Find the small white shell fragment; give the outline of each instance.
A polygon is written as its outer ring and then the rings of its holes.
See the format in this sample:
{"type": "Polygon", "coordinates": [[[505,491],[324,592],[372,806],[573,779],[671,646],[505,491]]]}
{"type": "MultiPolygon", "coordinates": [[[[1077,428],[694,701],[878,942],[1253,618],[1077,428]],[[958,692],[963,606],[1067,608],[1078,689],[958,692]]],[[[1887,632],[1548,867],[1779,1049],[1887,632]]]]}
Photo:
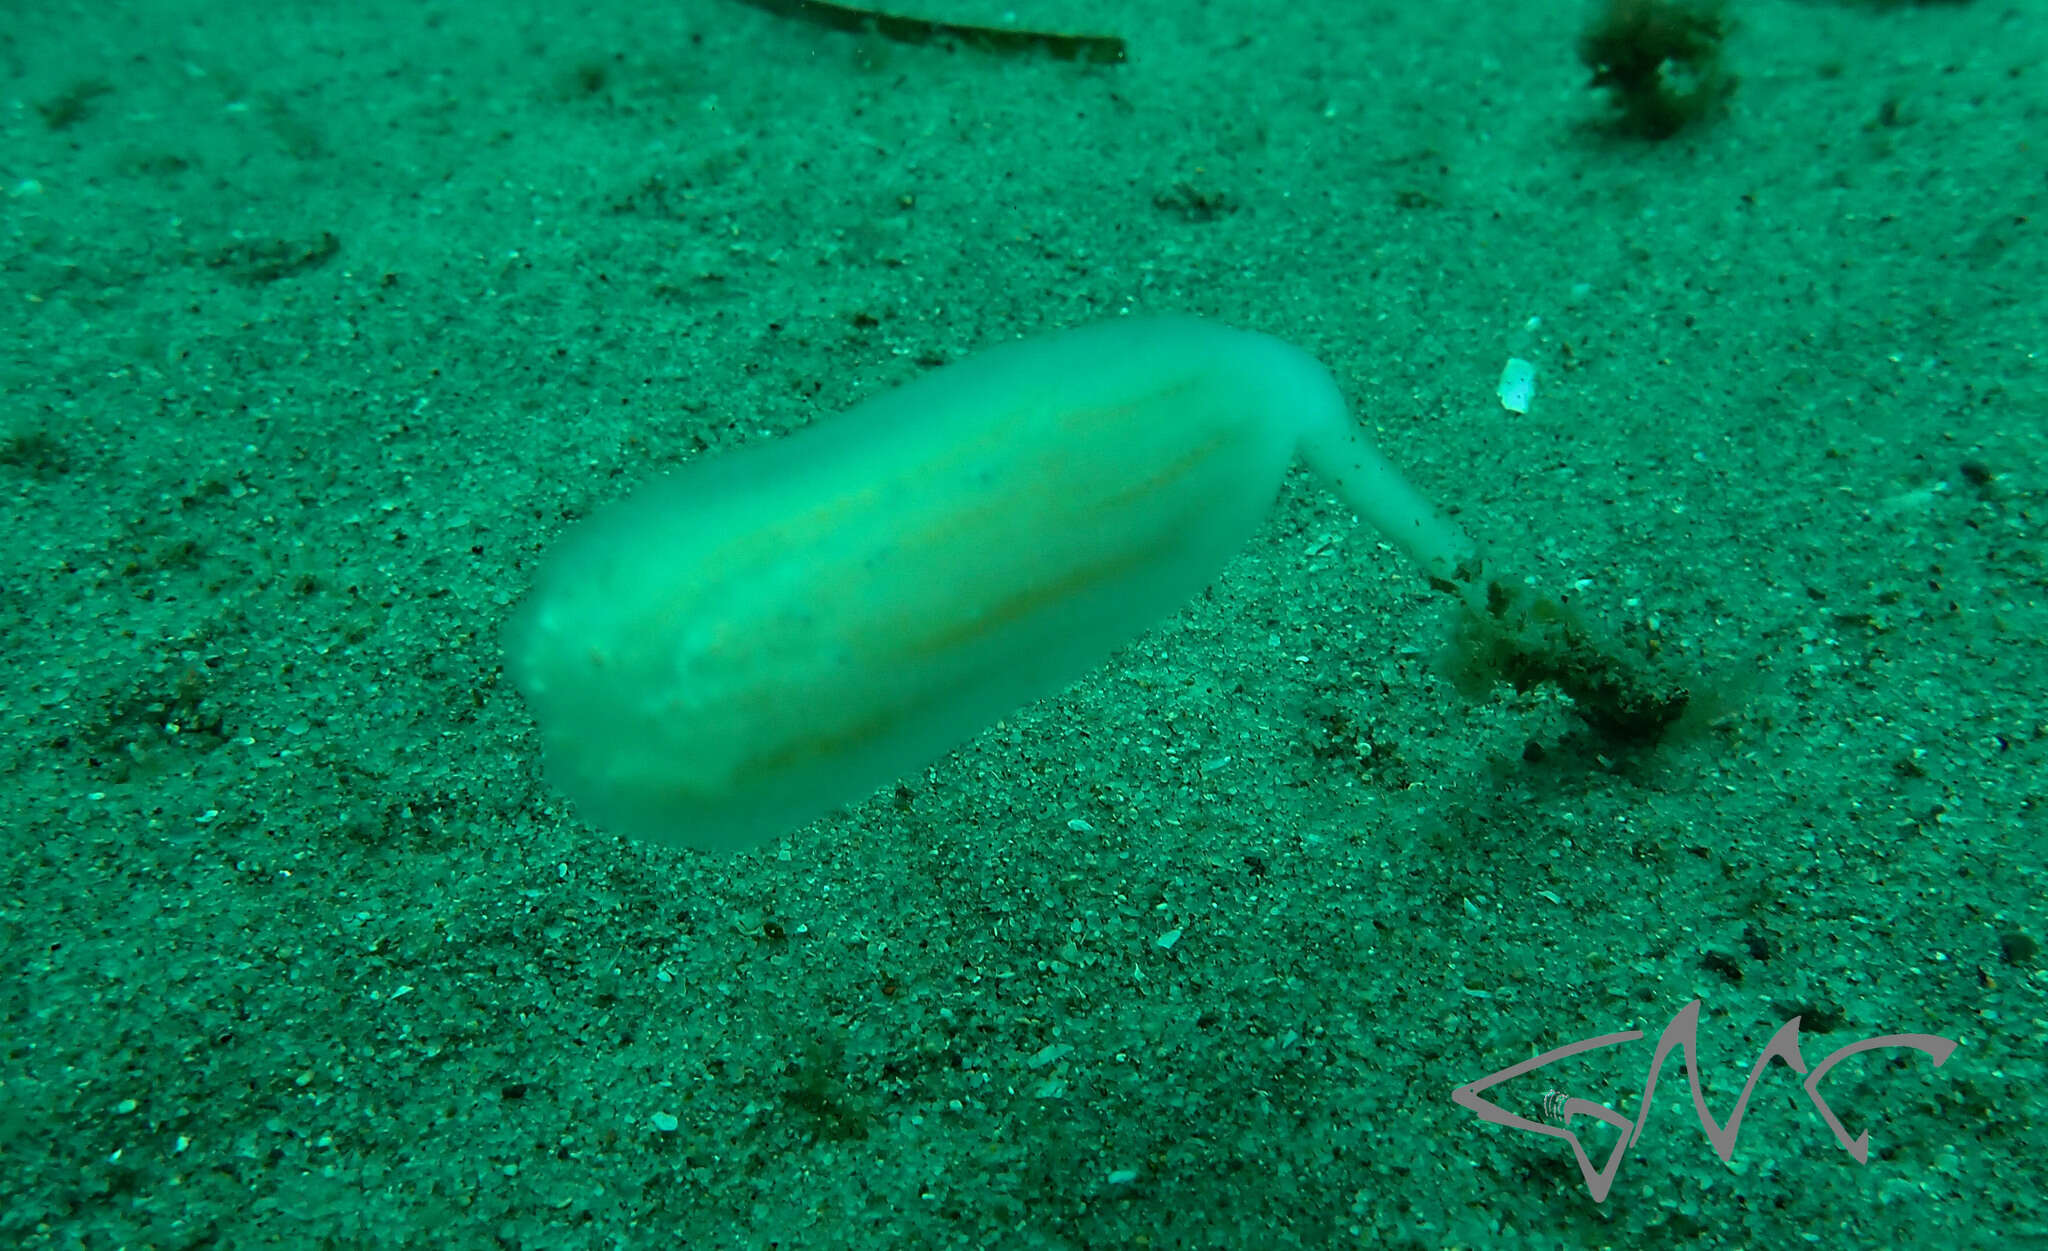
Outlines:
{"type": "Polygon", "coordinates": [[[1074,1050],[1072,1045],[1055,1043],[1048,1045],[1032,1055],[1025,1062],[1027,1068],[1036,1070],[1063,1058],[1074,1050]]]}
{"type": "Polygon", "coordinates": [[[1505,410],[1521,415],[1528,412],[1535,390],[1536,369],[1532,363],[1519,357],[1511,357],[1504,366],[1497,389],[1498,398],[1505,410]]]}

